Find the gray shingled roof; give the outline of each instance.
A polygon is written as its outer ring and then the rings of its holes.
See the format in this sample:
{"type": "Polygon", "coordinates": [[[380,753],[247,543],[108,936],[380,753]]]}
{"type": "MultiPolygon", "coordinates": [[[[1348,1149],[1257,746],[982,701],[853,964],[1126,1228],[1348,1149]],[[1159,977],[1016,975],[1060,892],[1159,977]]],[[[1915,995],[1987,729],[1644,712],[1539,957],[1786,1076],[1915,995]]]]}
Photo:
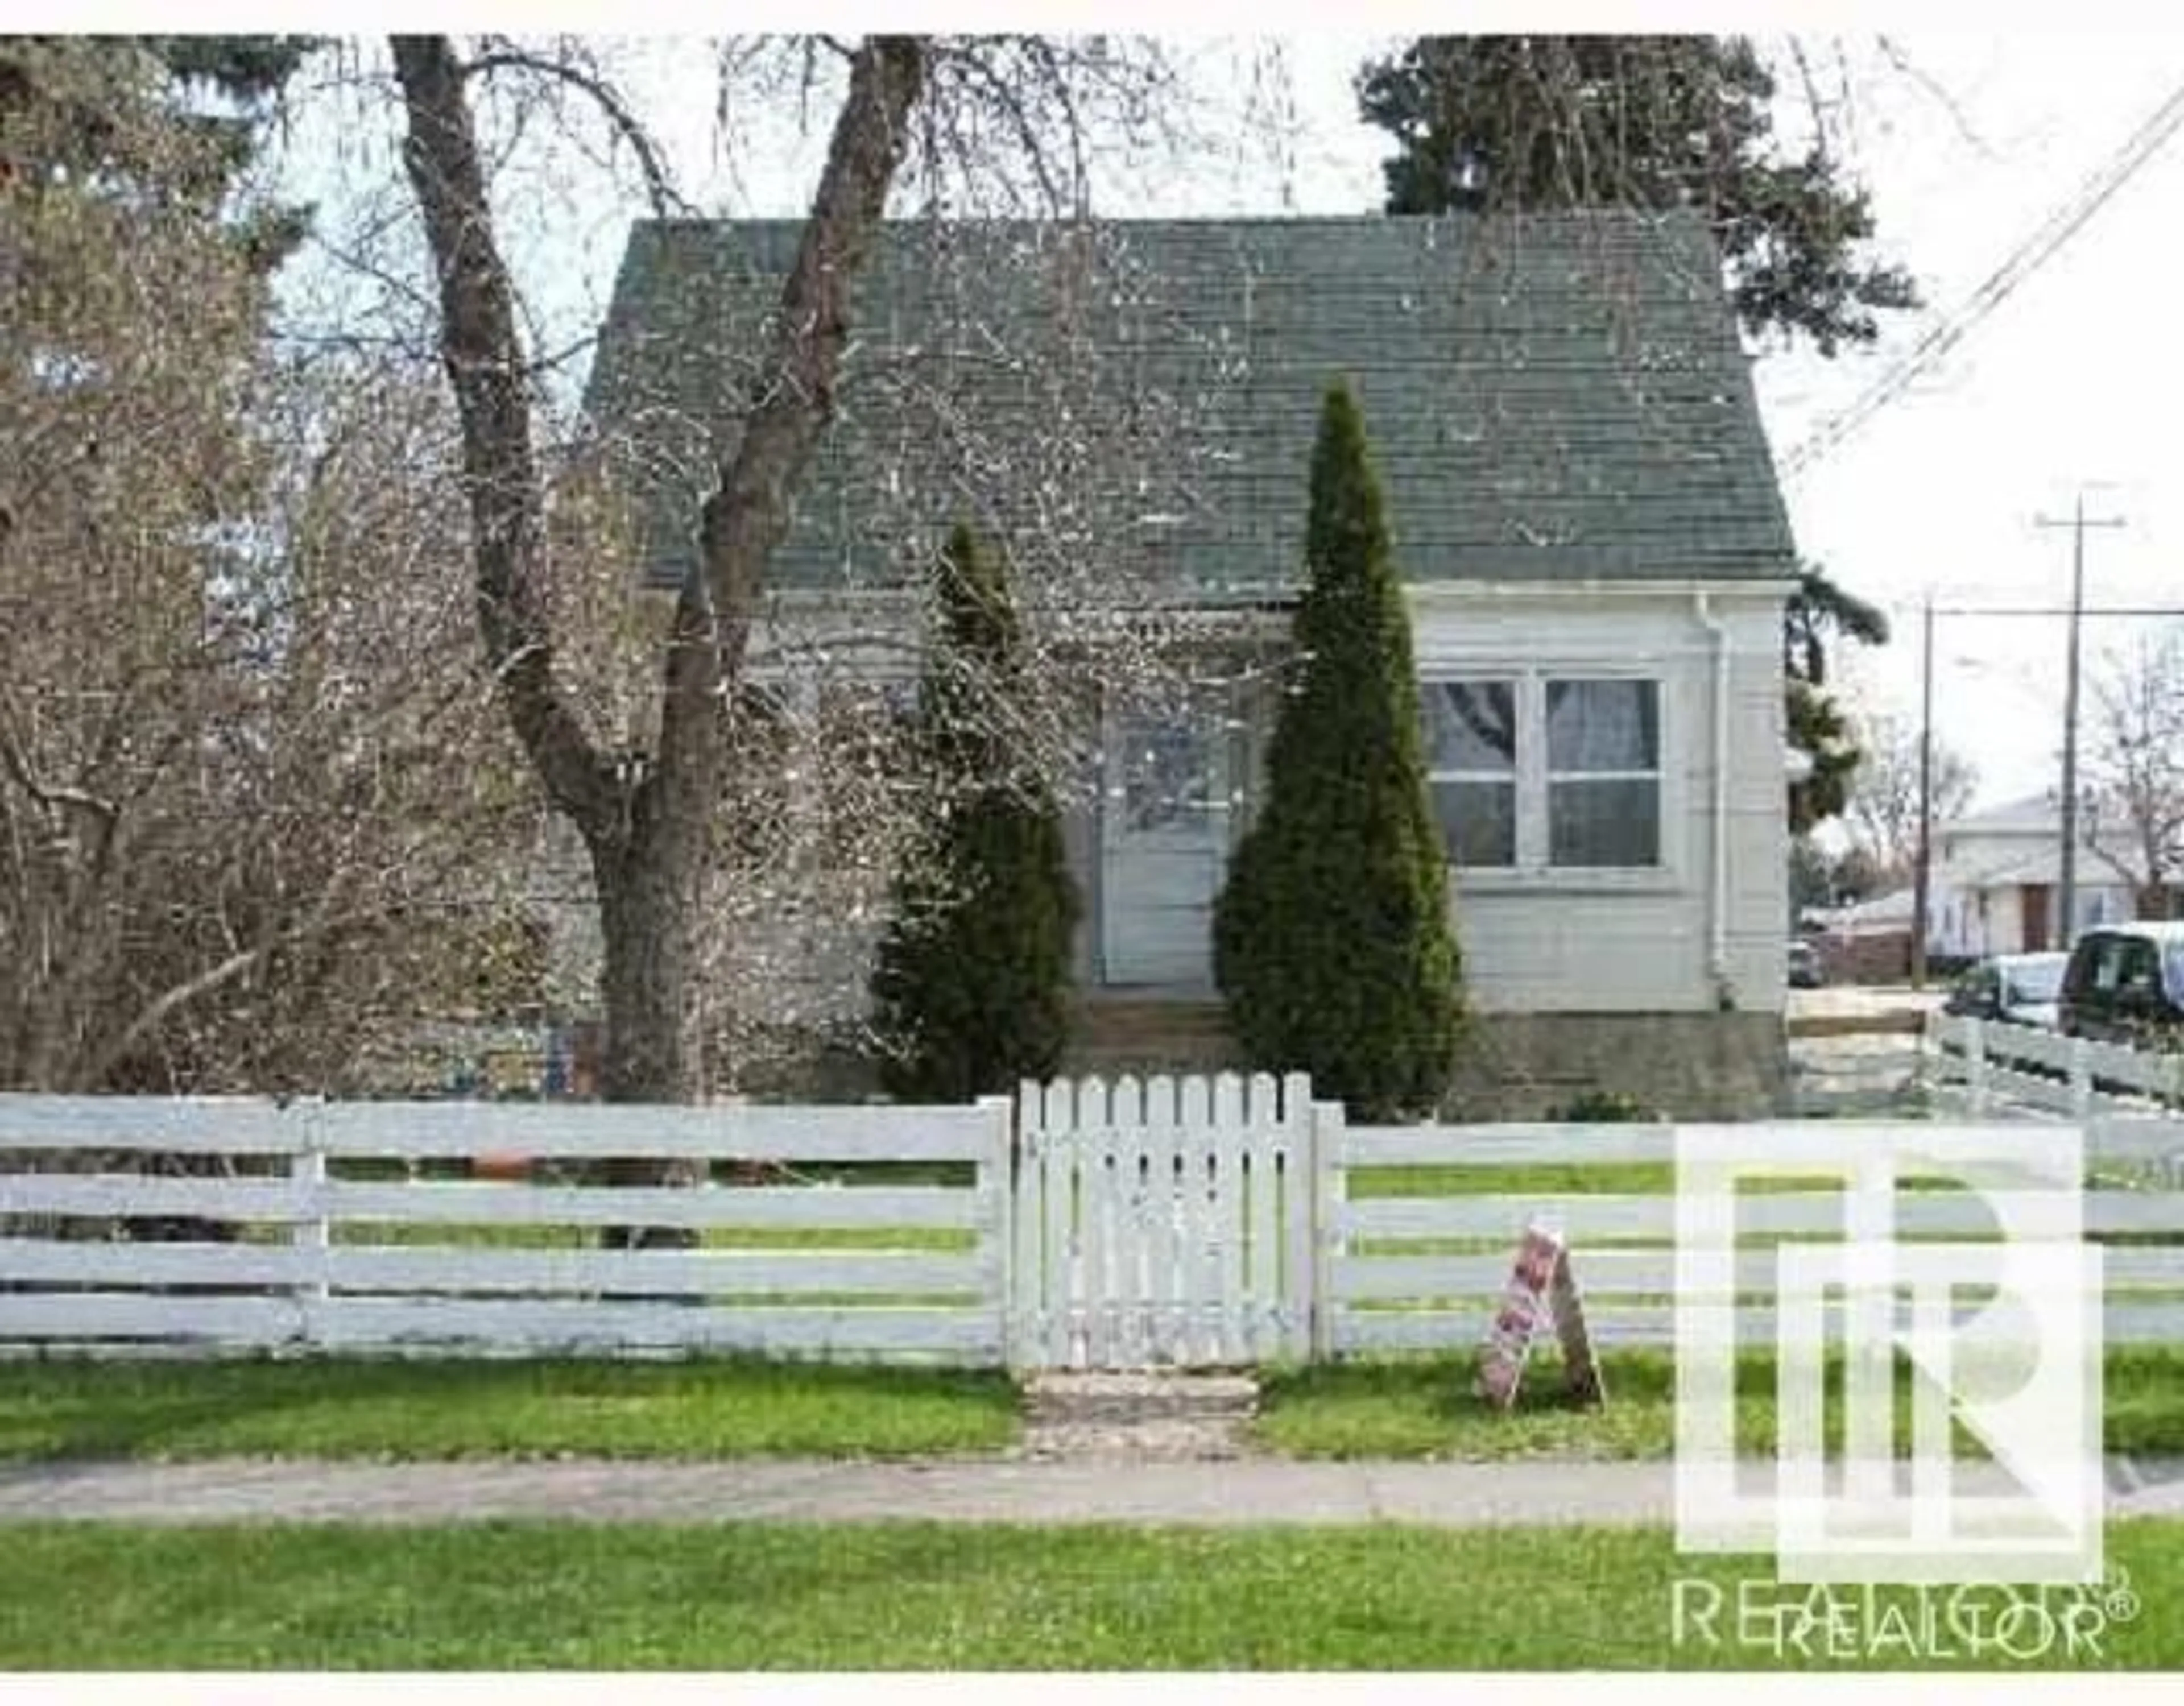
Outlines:
{"type": "MultiPolygon", "coordinates": [[[[1600,212],[1488,220],[1474,216],[1119,221],[1076,233],[1030,223],[890,224],[857,290],[839,409],[772,577],[776,586],[872,584],[900,576],[905,541],[922,549],[967,505],[1021,551],[1032,535],[1060,555],[1104,548],[1214,596],[1267,596],[1295,584],[1310,448],[1324,385],[1341,375],[1356,387],[1388,493],[1400,568],[1413,580],[1637,579],[1690,576],[1780,578],[1792,570],[1793,547],[1747,371],[1704,228],[1696,218],[1600,212]]],[[[642,496],[652,572],[674,579],[691,560],[714,434],[732,434],[800,229],[794,222],[641,222],[633,228],[594,364],[588,403],[642,496]]]]}

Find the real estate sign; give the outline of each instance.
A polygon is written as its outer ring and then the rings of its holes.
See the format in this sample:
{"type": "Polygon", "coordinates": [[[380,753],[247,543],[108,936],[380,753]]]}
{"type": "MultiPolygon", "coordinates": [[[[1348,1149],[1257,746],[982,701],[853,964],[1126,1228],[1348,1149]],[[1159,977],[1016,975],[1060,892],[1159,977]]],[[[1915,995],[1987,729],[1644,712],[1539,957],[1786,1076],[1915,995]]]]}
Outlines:
{"type": "Polygon", "coordinates": [[[1536,1223],[1528,1226],[1515,1257],[1511,1274],[1482,1347],[1474,1393],[1504,1411],[1513,1405],[1531,1348],[1544,1320],[1552,1318],[1563,1351],[1568,1392],[1577,1402],[1596,1404],[1604,1402],[1604,1391],[1588,1331],[1568,1248],[1558,1232],[1536,1223]]]}

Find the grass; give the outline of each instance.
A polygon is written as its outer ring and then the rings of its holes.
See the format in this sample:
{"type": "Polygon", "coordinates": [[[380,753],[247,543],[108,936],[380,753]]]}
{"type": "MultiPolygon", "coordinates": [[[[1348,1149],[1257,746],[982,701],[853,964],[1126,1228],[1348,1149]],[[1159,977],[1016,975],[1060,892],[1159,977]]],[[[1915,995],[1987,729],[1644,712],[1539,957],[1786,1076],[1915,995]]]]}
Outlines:
{"type": "MultiPolygon", "coordinates": [[[[1563,1399],[1560,1358],[1552,1353],[1532,1361],[1512,1413],[1496,1413],[1471,1394],[1474,1356],[1392,1358],[1267,1370],[1255,1429],[1261,1444],[1282,1454],[1308,1458],[1379,1458],[1483,1460],[1557,1457],[1663,1458],[1674,1450],[1674,1365],[1668,1352],[1630,1350],[1604,1353],[1601,1360],[1608,1402],[1600,1411],[1574,1408],[1563,1399]]],[[[2103,1424],[2107,1449],[2114,1452],[2184,1455],[2184,1350],[2150,1346],[2111,1349],[2104,1367],[2103,1424]]],[[[1736,1430],[1740,1452],[1770,1455],[1774,1448],[1774,1359],[1763,1352],[1738,1358],[1736,1430]]],[[[1908,1445],[1908,1370],[1898,1366],[1899,1450],[1908,1445]]],[[[1831,1432],[1839,1423],[1839,1385],[1829,1382],[1827,1419],[1831,1432]]]]}
{"type": "MultiPolygon", "coordinates": [[[[478,1361],[342,1358],[198,1362],[58,1360],[8,1363],[0,1383],[0,1462],[271,1457],[418,1460],[579,1455],[695,1460],[752,1456],[890,1458],[993,1452],[1014,1442],[1019,1424],[1017,1391],[1003,1374],[767,1362],[747,1357],[653,1363],[589,1359],[478,1361]]],[[[1512,1414],[1496,1413],[1471,1395],[1472,1356],[1405,1358],[1266,1370],[1256,1432],[1262,1446],[1286,1456],[1329,1458],[1665,1458],[1673,1449],[1673,1363],[1666,1352],[1626,1350],[1602,1357],[1609,1403],[1596,1412],[1563,1402],[1557,1356],[1535,1358],[1512,1414]]],[[[2184,1455],[2184,1350],[2124,1346],[2107,1358],[2104,1402],[2105,1441],[2111,1452],[2184,1455]]],[[[1739,1358],[1739,1448],[1762,1455],[1774,1450],[1773,1359],[1762,1352],[1739,1358]]]]}
{"type": "MultiPolygon", "coordinates": [[[[1362,1167],[1347,1170],[1346,1190],[1349,1200],[1480,1196],[1507,1196],[1611,1195],[1673,1196],[1676,1189],[1676,1169],[1674,1162],[1573,1162],[1492,1165],[1463,1163],[1362,1167]]],[[[1843,1183],[1838,1174],[1783,1173],[1758,1175],[1741,1183],[1740,1190],[1755,1196],[1835,1190],[1843,1183]]],[[[1895,1181],[1900,1189],[1911,1191],[1947,1191],[1964,1189],[1960,1181],[1937,1175],[1908,1174],[1895,1181]]],[[[2103,1181],[2089,1174],[2088,1185],[2103,1181]]]]}
{"type": "MultiPolygon", "coordinates": [[[[1766,1560],[1676,1557],[1666,1530],[1176,1529],[1016,1526],[737,1525],[677,1527],[515,1524],[406,1528],[17,1526],[0,1549],[0,1667],[20,1670],[1290,1670],[1779,1668],[1774,1653],[1674,1639],[1675,1580],[1718,1583],[1734,1608],[1739,1581],[1773,1581],[1766,1560]]],[[[2162,1670],[2184,1664],[2184,1621],[2165,1614],[2184,1593],[2184,1524],[2134,1521],[2111,1525],[2108,1545],[2145,1609],[2101,1634],[2099,1651],[2052,1659],[2048,1668],[2162,1670]]],[[[1877,1668],[1903,1668],[1900,1653],[1884,1653],[1877,1668]]]]}
{"type": "MultiPolygon", "coordinates": [[[[967,1229],[937,1227],[756,1227],[704,1228],[699,1245],[702,1250],[842,1250],[967,1254],[977,1247],[977,1233],[967,1229]]],[[[569,1224],[383,1223],[348,1221],[333,1226],[332,1241],[343,1246],[425,1247],[599,1250],[600,1246],[599,1228],[569,1224]]],[[[254,1228],[253,1241],[287,1243],[292,1235],[287,1224],[254,1228]]]]}
{"type": "Polygon", "coordinates": [[[753,1456],[894,1458],[992,1452],[1011,1443],[1018,1430],[1017,1390],[1002,1374],[767,1363],[756,1358],[719,1358],[662,1363],[570,1359],[516,1362],[344,1358],[192,1363],[57,1361],[9,1363],[0,1374],[0,1462],[95,1458],[176,1459],[227,1456],[421,1459],[569,1454],[688,1459],[753,1456]]]}
{"type": "Polygon", "coordinates": [[[1490,1166],[1457,1164],[1359,1167],[1346,1170],[1346,1193],[1350,1200],[1429,1197],[1481,1195],[1667,1194],[1674,1190],[1674,1168],[1669,1162],[1550,1162],[1490,1166]]]}

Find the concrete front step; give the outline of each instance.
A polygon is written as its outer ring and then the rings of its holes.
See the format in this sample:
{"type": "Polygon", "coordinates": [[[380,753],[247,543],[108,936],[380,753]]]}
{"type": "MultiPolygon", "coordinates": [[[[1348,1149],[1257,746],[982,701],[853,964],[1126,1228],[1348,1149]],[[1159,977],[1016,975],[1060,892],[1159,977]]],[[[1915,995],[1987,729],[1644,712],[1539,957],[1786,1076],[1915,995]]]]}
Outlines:
{"type": "Polygon", "coordinates": [[[1156,1070],[1205,1070],[1241,1068],[1244,1056],[1228,1029],[1225,1008],[1219,1001],[1101,998],[1084,1001],[1075,1017],[1063,1063],[1064,1073],[1072,1075],[1156,1070]]]}

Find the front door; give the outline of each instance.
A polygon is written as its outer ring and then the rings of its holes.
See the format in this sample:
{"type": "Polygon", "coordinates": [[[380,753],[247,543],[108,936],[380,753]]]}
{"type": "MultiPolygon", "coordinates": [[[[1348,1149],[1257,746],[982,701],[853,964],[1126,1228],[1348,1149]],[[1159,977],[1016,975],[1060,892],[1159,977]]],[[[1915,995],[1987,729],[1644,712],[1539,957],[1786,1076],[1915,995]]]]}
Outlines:
{"type": "Polygon", "coordinates": [[[1101,946],[1104,983],[1203,990],[1212,988],[1212,912],[1223,878],[1229,842],[1230,767],[1227,723],[1217,704],[1201,700],[1172,708],[1110,711],[1106,724],[1106,773],[1101,817],[1101,946]]]}
{"type": "Polygon", "coordinates": [[[2055,945],[2067,948],[2070,943],[2050,944],[2050,887],[2046,884],[2028,884],[2020,885],[2022,951],[2040,951],[2055,945]]]}

